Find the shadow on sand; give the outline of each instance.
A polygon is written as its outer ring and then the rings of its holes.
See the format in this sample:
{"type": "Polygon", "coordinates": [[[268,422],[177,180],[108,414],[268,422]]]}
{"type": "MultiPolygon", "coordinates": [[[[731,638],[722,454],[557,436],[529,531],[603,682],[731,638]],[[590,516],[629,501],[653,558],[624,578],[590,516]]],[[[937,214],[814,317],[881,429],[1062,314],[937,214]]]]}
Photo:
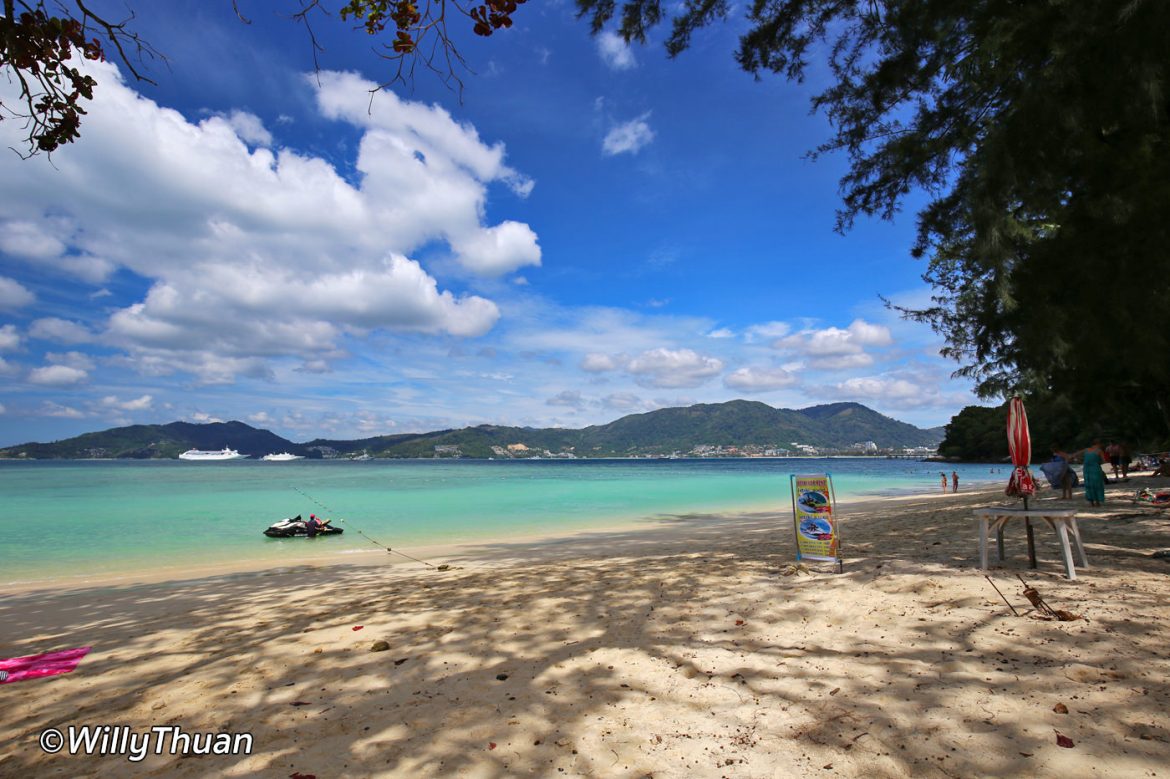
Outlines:
{"type": "Polygon", "coordinates": [[[1167,597],[1170,564],[1149,554],[1170,544],[1167,512],[1116,503],[1081,523],[1092,566],[1074,583],[1062,579],[1053,533],[1037,530],[1040,571],[1027,571],[1020,532],[1010,537],[1008,568],[991,574],[1023,613],[1016,572],[1038,586],[1049,602],[1089,618],[1067,624],[1013,616],[978,571],[971,507],[992,502],[978,498],[941,507],[932,500],[894,502],[845,524],[845,573],[793,571],[792,523],[786,513],[656,517],[670,532],[588,533],[553,542],[488,544],[468,550],[448,571],[360,566],[307,567],[152,585],[31,593],[0,602],[0,654],[8,656],[92,643],[94,652],[75,674],[0,687],[1,776],[172,776],[623,776],[1136,776],[1163,767],[1170,748],[1167,597]],[[43,754],[35,741],[42,728],[120,723],[140,731],[170,723],[190,732],[251,732],[255,738],[251,757],[151,755],[142,761],[43,754]],[[1076,743],[1071,750],[1056,745],[1057,731],[1076,743]]]}

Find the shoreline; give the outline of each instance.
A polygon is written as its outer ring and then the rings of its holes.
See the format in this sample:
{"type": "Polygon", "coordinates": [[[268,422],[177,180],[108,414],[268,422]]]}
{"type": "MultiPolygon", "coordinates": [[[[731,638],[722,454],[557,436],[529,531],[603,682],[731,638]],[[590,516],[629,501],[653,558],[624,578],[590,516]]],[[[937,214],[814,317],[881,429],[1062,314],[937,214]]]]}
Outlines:
{"type": "MultiPolygon", "coordinates": [[[[74,673],[2,686],[0,725],[12,745],[0,758],[0,775],[233,777],[311,774],[345,777],[558,775],[562,776],[757,777],[1147,776],[1163,768],[1170,730],[1170,563],[1151,554],[1170,545],[1168,511],[1130,503],[1134,484],[1109,490],[1106,507],[1078,514],[1091,565],[1065,580],[1053,532],[1036,530],[1039,569],[1028,569],[1021,527],[1009,526],[1006,562],[981,572],[972,509],[1005,501],[998,487],[956,494],[928,493],[842,504],[843,574],[826,562],[795,566],[790,513],[777,511],[671,515],[650,528],[594,531],[553,539],[503,540],[452,550],[447,571],[395,565],[309,565],[159,582],[25,592],[0,599],[0,657],[11,657],[83,646],[94,647],[74,673]],[[140,733],[162,725],[193,733],[250,733],[255,747],[246,755],[150,754],[137,763],[122,754],[88,757],[44,753],[36,744],[44,728],[118,723],[140,733]],[[1053,606],[1084,617],[1071,623],[1039,620],[1020,591],[1019,573],[1053,606]],[[986,572],[1020,613],[1015,617],[983,577],[986,572]]],[[[1147,479],[1139,485],[1166,489],[1170,480],[1147,479]]],[[[1043,497],[1041,504],[1082,506],[1043,497]]]]}
{"type": "MultiPolygon", "coordinates": [[[[252,574],[274,574],[293,570],[375,566],[389,568],[420,565],[400,555],[387,553],[383,547],[337,551],[318,550],[281,561],[254,558],[206,564],[178,565],[137,570],[79,574],[67,577],[0,582],[0,596],[6,597],[32,593],[165,584],[181,585],[183,581],[252,574]]],[[[540,533],[496,533],[489,537],[461,542],[392,546],[395,551],[441,566],[447,559],[474,560],[476,550],[503,544],[525,544],[537,555],[542,545],[555,546],[594,534],[617,533],[662,533],[670,531],[669,514],[620,518],[595,526],[540,533]]],[[[959,493],[896,492],[892,494],[865,494],[838,499],[837,505],[845,510],[844,521],[848,524],[848,511],[863,511],[894,501],[911,501],[932,498],[963,498],[997,491],[993,485],[974,485],[959,493]]],[[[715,516],[728,513],[739,514],[775,515],[782,530],[791,531],[791,505],[768,502],[709,509],[704,514],[715,516]]]]}

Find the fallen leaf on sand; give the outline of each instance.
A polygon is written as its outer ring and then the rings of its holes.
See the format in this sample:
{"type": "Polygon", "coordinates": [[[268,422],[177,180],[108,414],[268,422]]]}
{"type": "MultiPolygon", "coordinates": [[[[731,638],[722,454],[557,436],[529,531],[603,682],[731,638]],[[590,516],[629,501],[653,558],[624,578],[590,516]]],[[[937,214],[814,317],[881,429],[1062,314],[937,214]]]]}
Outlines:
{"type": "Polygon", "coordinates": [[[489,742],[488,747],[489,750],[493,750],[496,749],[497,745],[495,742],[489,742]]]}
{"type": "Polygon", "coordinates": [[[830,691],[829,695],[832,696],[836,695],[840,690],[839,686],[830,691]]]}
{"type": "Polygon", "coordinates": [[[745,624],[745,621],[741,619],[737,619],[735,623],[736,626],[741,626],[745,624]]]}
{"type": "Polygon", "coordinates": [[[316,775],[312,774],[303,774],[299,772],[295,772],[289,775],[290,779],[316,779],[316,775]]]}
{"type": "Polygon", "coordinates": [[[364,625],[357,625],[352,628],[353,631],[358,631],[362,629],[363,629],[364,625]]]}
{"type": "Polygon", "coordinates": [[[295,701],[288,704],[295,707],[311,705],[311,702],[301,701],[295,701]]]}
{"type": "Polygon", "coordinates": [[[1053,709],[1054,712],[1060,714],[1068,714],[1068,709],[1066,705],[1062,703],[1057,703],[1053,709]]]}
{"type": "Polygon", "coordinates": [[[1057,742],[1058,746],[1066,748],[1071,748],[1075,745],[1072,739],[1058,732],[1057,735],[1057,742]]]}

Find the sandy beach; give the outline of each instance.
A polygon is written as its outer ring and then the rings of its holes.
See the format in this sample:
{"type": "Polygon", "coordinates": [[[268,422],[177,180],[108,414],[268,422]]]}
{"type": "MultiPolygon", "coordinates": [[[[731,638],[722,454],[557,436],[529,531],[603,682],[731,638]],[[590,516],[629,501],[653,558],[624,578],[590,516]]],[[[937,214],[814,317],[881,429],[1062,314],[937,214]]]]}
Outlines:
{"type": "MultiPolygon", "coordinates": [[[[845,572],[821,562],[795,568],[790,509],[664,517],[654,527],[440,550],[411,550],[448,570],[390,561],[221,574],[180,580],[10,593],[0,603],[0,658],[92,645],[91,653],[72,674],[0,686],[0,776],[354,777],[395,776],[801,777],[1153,776],[1170,773],[1170,563],[1152,554],[1170,547],[1170,510],[1131,502],[1138,486],[1170,486],[1170,481],[1141,476],[1109,486],[1106,507],[1093,510],[1074,500],[1091,565],[1066,580],[1053,531],[1036,529],[1039,569],[1028,570],[1022,524],[1008,526],[1006,562],[988,573],[1019,612],[1016,617],[979,571],[973,508],[1006,503],[999,489],[868,501],[842,506],[845,572]],[[42,731],[89,725],[196,734],[251,734],[248,755],[149,754],[143,759],[44,753],[37,743],[42,731]],[[1019,573],[1054,607],[1084,616],[1068,622],[1042,620],[1024,597],[1019,573]]],[[[1040,505],[1063,504],[1046,491],[1040,505]]]]}

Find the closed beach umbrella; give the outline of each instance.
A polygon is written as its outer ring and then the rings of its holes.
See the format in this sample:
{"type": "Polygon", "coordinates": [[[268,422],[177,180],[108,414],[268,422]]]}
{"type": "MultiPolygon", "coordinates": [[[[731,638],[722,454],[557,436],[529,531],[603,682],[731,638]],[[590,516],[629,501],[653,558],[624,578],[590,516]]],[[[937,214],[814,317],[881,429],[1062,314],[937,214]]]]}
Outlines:
{"type": "MultiPolygon", "coordinates": [[[[1028,511],[1028,496],[1036,493],[1036,485],[1028,468],[1031,458],[1030,432],[1023,402],[1019,397],[1013,397],[1009,403],[1007,422],[1007,435],[1013,470],[1006,492],[1009,495],[1022,495],[1024,500],[1024,510],[1028,511]]],[[[1025,521],[1030,567],[1037,568],[1034,543],[1034,535],[1029,516],[1025,516],[1025,521]]]]}
{"type": "Polygon", "coordinates": [[[1030,432],[1023,402],[1019,397],[1013,397],[1009,403],[1007,422],[1007,435],[1013,470],[1007,490],[1008,495],[1022,495],[1027,509],[1027,496],[1036,493],[1036,485],[1028,468],[1031,458],[1030,432]]]}

